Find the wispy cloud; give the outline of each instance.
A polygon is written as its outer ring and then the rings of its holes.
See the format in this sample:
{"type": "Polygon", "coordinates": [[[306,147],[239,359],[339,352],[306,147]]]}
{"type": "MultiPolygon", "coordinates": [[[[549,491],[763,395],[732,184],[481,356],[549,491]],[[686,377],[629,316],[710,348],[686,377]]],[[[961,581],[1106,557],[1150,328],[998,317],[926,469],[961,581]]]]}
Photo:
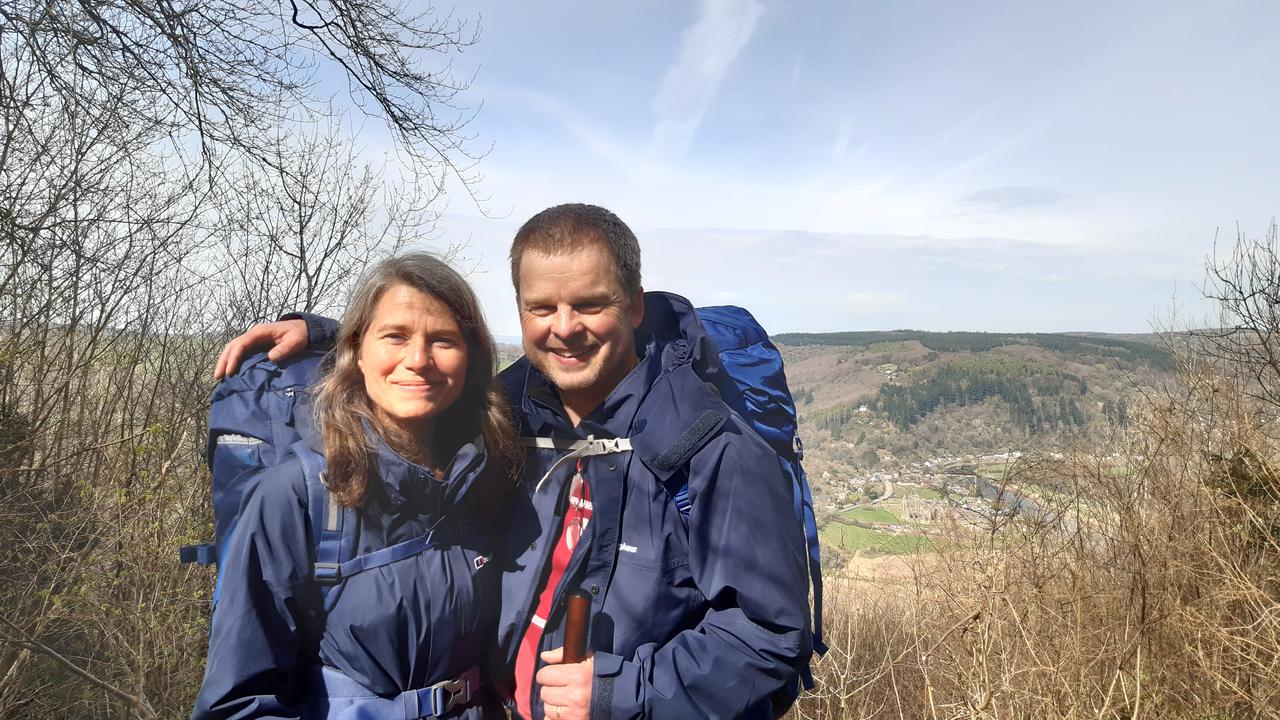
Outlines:
{"type": "Polygon", "coordinates": [[[905,303],[905,298],[902,294],[892,293],[870,292],[859,292],[843,295],[843,311],[854,314],[879,313],[891,309],[902,307],[905,303]]]}
{"type": "Polygon", "coordinates": [[[1035,130],[1027,130],[1013,135],[991,147],[975,155],[940,172],[937,177],[946,177],[969,170],[981,165],[989,160],[1002,154],[1024,142],[1036,132],[1035,130]]]}
{"type": "Polygon", "coordinates": [[[679,157],[687,150],[721,83],[732,65],[752,36],[763,7],[757,0],[703,0],[697,20],[684,31],[678,58],[669,68],[653,101],[655,124],[650,144],[650,154],[659,157],[679,157]]]}
{"type": "MultiPolygon", "coordinates": [[[[1151,308],[1166,301],[1171,271],[1130,261],[1141,256],[1126,247],[1074,248],[1034,244],[1007,238],[873,235],[722,228],[712,229],[646,226],[632,222],[643,247],[645,288],[678,292],[699,305],[732,303],[747,306],[770,331],[831,331],[873,328],[913,327],[922,329],[1047,330],[1073,328],[1131,331],[1144,329],[1151,308]]],[[[469,279],[485,306],[494,333],[518,336],[520,330],[505,260],[511,238],[523,217],[500,220],[451,213],[443,220],[451,238],[469,239],[465,253],[476,265],[469,279]]]]}
{"type": "Polygon", "coordinates": [[[851,119],[840,123],[836,131],[836,135],[832,145],[831,154],[834,159],[850,162],[855,162],[861,158],[871,146],[871,141],[865,141],[849,154],[850,143],[853,137],[854,123],[851,119]]]}
{"type": "Polygon", "coordinates": [[[782,94],[782,98],[785,102],[790,100],[799,82],[802,78],[804,66],[804,54],[803,49],[797,52],[793,58],[785,89],[782,94]]]}
{"type": "Polygon", "coordinates": [[[988,188],[960,196],[959,202],[972,207],[997,212],[1005,212],[1056,205],[1071,197],[1055,187],[1039,185],[1019,185],[988,188]]]}
{"type": "Polygon", "coordinates": [[[617,139],[606,129],[592,123],[576,108],[548,94],[501,85],[484,86],[485,97],[491,102],[520,108],[526,113],[543,115],[558,124],[582,147],[598,158],[635,172],[652,170],[646,161],[617,139]]]}

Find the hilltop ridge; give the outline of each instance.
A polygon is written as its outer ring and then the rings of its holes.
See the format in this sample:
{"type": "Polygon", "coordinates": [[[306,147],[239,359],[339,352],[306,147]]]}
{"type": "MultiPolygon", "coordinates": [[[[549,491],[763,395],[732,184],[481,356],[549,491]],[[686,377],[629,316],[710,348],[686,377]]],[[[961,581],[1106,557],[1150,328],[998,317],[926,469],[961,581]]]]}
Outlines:
{"type": "Polygon", "coordinates": [[[1172,358],[1159,344],[1159,336],[1154,334],[1113,334],[1082,331],[1063,333],[1007,333],[960,331],[927,331],[901,329],[882,331],[852,331],[825,333],[783,333],[773,336],[774,342],[780,345],[801,346],[805,345],[871,348],[882,343],[913,341],[930,350],[941,352],[983,352],[1010,345],[1030,345],[1061,353],[1103,355],[1139,359],[1165,370],[1172,369],[1172,358]]]}
{"type": "Polygon", "coordinates": [[[819,498],[843,494],[875,472],[943,458],[975,457],[991,453],[1052,451],[1104,435],[1127,425],[1134,396],[1160,386],[1173,370],[1173,358],[1154,335],[1112,335],[1100,333],[997,333],[894,330],[829,333],[789,333],[773,336],[783,356],[806,447],[806,465],[819,498]]]}

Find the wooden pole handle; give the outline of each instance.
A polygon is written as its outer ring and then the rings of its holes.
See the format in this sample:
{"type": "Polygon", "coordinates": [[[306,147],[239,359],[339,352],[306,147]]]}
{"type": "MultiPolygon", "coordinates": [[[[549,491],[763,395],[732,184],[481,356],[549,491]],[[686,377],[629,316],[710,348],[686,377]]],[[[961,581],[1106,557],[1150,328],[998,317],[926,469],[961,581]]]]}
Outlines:
{"type": "Polygon", "coordinates": [[[567,601],[565,638],[563,650],[563,663],[575,663],[582,662],[586,657],[587,635],[591,604],[591,596],[583,590],[577,590],[570,595],[567,601]]]}

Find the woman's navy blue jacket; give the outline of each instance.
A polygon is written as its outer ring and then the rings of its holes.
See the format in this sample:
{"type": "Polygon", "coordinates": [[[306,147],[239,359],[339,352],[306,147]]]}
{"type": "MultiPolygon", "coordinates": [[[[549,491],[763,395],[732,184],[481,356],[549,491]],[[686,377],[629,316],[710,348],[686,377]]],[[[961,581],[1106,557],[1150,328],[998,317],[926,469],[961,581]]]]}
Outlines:
{"type": "MultiPolygon", "coordinates": [[[[385,711],[337,713],[342,700],[327,708],[319,676],[332,681],[335,672],[384,699],[456,677],[493,660],[499,587],[497,563],[487,563],[496,529],[492,520],[510,484],[503,470],[488,460],[481,441],[461,447],[439,481],[426,469],[407,461],[375,438],[380,485],[361,509],[357,552],[364,554],[423,535],[439,524],[446,540],[442,546],[346,579],[326,617],[319,589],[312,576],[315,552],[309,531],[306,485],[298,458],[266,470],[244,506],[225,558],[220,598],[213,615],[207,668],[192,718],[260,718],[389,717],[385,711]]],[[[456,708],[447,717],[503,717],[488,688],[482,688],[481,701],[465,711],[456,708]]]]}

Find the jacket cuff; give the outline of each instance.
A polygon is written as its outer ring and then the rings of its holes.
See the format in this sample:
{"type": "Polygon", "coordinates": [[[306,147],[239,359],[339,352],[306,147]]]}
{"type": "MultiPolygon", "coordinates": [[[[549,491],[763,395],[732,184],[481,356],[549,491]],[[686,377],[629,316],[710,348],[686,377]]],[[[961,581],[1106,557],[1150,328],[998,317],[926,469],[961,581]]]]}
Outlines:
{"type": "Polygon", "coordinates": [[[337,335],[341,325],[337,320],[316,314],[301,312],[293,312],[280,316],[279,321],[298,319],[303,320],[306,324],[308,336],[308,344],[307,349],[314,350],[327,350],[332,349],[336,342],[337,335]]]}
{"type": "Polygon", "coordinates": [[[595,652],[593,661],[594,675],[589,716],[591,720],[617,720],[643,717],[643,701],[640,695],[639,669],[635,664],[625,661],[622,657],[609,653],[595,652]]]}

